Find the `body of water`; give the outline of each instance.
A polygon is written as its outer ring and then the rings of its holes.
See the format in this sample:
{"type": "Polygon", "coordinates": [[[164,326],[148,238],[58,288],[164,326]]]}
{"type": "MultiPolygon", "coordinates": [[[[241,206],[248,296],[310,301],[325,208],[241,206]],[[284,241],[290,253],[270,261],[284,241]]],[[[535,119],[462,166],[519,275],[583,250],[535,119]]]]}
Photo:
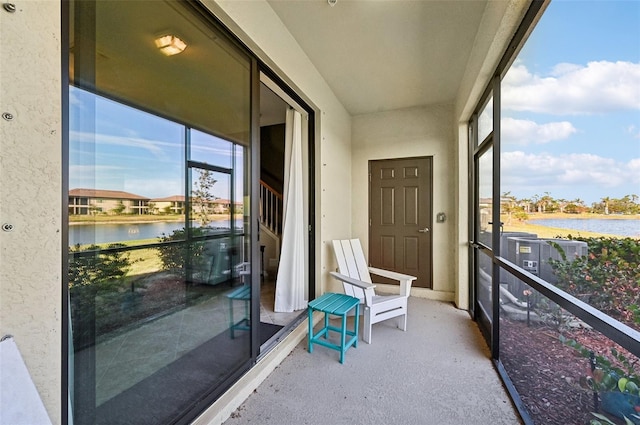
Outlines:
{"type": "MultiPolygon", "coordinates": [[[[69,245],[82,244],[97,244],[123,242],[147,239],[157,239],[153,242],[158,242],[158,238],[162,236],[162,234],[169,235],[175,230],[184,229],[184,222],[151,222],[149,223],[107,223],[75,224],[69,226],[69,245]]],[[[217,227],[229,228],[229,221],[216,221],[210,225],[217,227]]],[[[236,226],[242,229],[242,220],[236,220],[236,226]]]]}
{"type": "Polygon", "coordinates": [[[538,220],[529,220],[528,223],[543,226],[583,231],[587,231],[613,235],[631,237],[640,237],[640,220],[636,219],[540,219],[538,220]]]}

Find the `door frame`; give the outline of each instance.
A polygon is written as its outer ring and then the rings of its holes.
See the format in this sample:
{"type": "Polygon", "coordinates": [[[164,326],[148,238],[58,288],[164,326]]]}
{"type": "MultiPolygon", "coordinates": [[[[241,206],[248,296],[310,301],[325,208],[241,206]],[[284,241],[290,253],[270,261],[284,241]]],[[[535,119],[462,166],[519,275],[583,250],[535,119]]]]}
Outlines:
{"type": "MultiPolygon", "coordinates": [[[[260,144],[260,103],[259,96],[261,84],[265,86],[292,108],[301,113],[303,117],[303,144],[305,164],[305,218],[307,227],[306,242],[306,251],[307,293],[308,301],[314,300],[316,292],[315,219],[315,111],[292,89],[275,73],[266,65],[258,60],[256,71],[257,76],[253,90],[256,96],[255,105],[256,129],[254,133],[256,139],[252,141],[254,157],[252,182],[252,197],[257,201],[253,203],[255,218],[259,217],[259,195],[261,159],[260,144]]],[[[299,315],[285,326],[273,337],[260,346],[257,327],[251,331],[255,332],[254,347],[255,362],[263,357],[281,341],[278,335],[287,333],[307,311],[302,309],[299,315]]],[[[251,311],[252,317],[260,318],[260,298],[262,279],[259,273],[252,272],[252,298],[251,311]]],[[[251,239],[254,245],[255,264],[260,264],[261,258],[259,252],[260,245],[258,220],[253,220],[251,225],[256,225],[255,240],[251,239]]]]}

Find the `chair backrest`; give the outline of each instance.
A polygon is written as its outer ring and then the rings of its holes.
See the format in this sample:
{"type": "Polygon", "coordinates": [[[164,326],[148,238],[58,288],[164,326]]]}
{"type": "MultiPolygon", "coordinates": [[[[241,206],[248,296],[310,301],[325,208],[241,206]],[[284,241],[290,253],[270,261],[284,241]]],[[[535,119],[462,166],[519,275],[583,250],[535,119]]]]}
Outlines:
{"type": "MultiPolygon", "coordinates": [[[[350,240],[334,240],[333,245],[334,251],[338,265],[338,271],[342,274],[368,283],[372,283],[367,264],[359,239],[352,239],[350,240]]],[[[365,296],[363,290],[343,282],[344,291],[348,295],[363,299],[365,296]]]]}

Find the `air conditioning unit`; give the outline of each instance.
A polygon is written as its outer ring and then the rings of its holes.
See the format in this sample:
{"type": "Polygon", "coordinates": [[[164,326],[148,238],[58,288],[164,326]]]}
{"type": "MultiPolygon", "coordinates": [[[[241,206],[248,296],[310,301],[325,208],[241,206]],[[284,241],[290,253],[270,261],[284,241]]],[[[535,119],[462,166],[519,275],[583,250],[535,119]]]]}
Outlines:
{"type": "MultiPolygon", "coordinates": [[[[537,235],[532,233],[522,232],[504,232],[501,234],[500,245],[500,256],[507,259],[512,262],[514,262],[512,258],[509,254],[511,248],[508,240],[515,238],[526,239],[537,239],[537,235]]],[[[505,270],[500,269],[500,283],[507,286],[509,288],[516,286],[519,281],[517,278],[505,270]]]]}
{"type": "Polygon", "coordinates": [[[510,238],[533,239],[537,239],[537,234],[525,232],[502,232],[500,241],[501,247],[500,252],[500,256],[507,258],[508,248],[508,239],[510,238]]]}
{"type": "Polygon", "coordinates": [[[547,243],[540,246],[540,257],[541,267],[539,276],[545,280],[552,283],[556,283],[557,279],[549,263],[549,259],[558,260],[562,260],[562,255],[550,242],[556,243],[558,247],[563,250],[567,261],[571,262],[577,258],[588,255],[588,246],[586,242],[580,241],[560,239],[543,239],[547,243]]]}
{"type": "MultiPolygon", "coordinates": [[[[537,234],[525,232],[502,232],[500,235],[500,256],[507,258],[507,239],[513,237],[518,237],[528,239],[537,239],[537,234]]],[[[490,247],[492,246],[492,232],[481,232],[479,235],[479,242],[490,247]]]]}
{"type": "MultiPolygon", "coordinates": [[[[555,284],[557,280],[548,259],[559,260],[563,259],[560,253],[550,242],[552,241],[563,250],[568,261],[572,261],[578,256],[586,256],[588,253],[588,247],[586,242],[560,239],[527,239],[519,237],[512,237],[507,239],[507,259],[522,268],[550,283],[555,284]]],[[[520,288],[513,288],[517,290],[520,288]]]]}

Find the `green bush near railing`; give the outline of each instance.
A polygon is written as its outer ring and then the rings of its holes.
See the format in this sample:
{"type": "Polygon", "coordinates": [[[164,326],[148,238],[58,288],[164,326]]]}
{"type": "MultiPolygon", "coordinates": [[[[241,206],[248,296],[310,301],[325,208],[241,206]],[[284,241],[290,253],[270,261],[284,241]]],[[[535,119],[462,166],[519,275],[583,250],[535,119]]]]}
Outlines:
{"type": "MultiPolygon", "coordinates": [[[[202,240],[198,241],[192,241],[187,242],[187,230],[184,228],[175,230],[169,235],[163,234],[158,240],[163,244],[157,248],[162,265],[162,269],[185,279],[187,270],[202,270],[206,269],[211,257],[206,254],[206,242],[202,240]]],[[[190,231],[190,237],[197,237],[206,235],[206,228],[192,228],[190,231]]]]}
{"type": "Polygon", "coordinates": [[[568,259],[559,244],[550,242],[560,253],[562,260],[549,259],[549,263],[552,267],[558,279],[556,286],[561,289],[612,317],[630,326],[637,328],[640,322],[640,239],[628,238],[621,239],[604,237],[590,238],[570,237],[570,239],[583,241],[587,243],[589,248],[589,255],[568,259]]]}
{"type": "Polygon", "coordinates": [[[117,250],[126,246],[120,243],[115,243],[102,247],[94,244],[82,247],[78,244],[69,248],[69,287],[72,291],[79,287],[93,286],[95,290],[104,289],[119,285],[131,269],[132,262],[129,257],[129,253],[117,250]],[[101,248],[107,248],[106,252],[101,248]]]}
{"type": "Polygon", "coordinates": [[[129,252],[120,250],[126,246],[120,243],[115,243],[104,246],[92,245],[84,246],[76,245],[69,248],[68,275],[69,296],[71,308],[72,323],[74,346],[79,349],[90,345],[101,320],[113,316],[114,306],[104,301],[118,297],[127,290],[127,277],[132,265],[136,260],[131,261],[129,252]]]}
{"type": "MultiPolygon", "coordinates": [[[[610,355],[597,354],[573,339],[567,339],[561,335],[559,341],[573,348],[589,361],[591,365],[591,372],[580,377],[580,385],[584,388],[598,394],[600,405],[595,401],[594,410],[598,411],[600,407],[606,412],[618,417],[625,419],[626,423],[635,425],[640,423],[640,366],[637,359],[633,359],[620,352],[615,348],[610,348],[610,355]]],[[[592,419],[590,425],[614,423],[604,416],[594,413],[598,419],[592,419]]]]}

